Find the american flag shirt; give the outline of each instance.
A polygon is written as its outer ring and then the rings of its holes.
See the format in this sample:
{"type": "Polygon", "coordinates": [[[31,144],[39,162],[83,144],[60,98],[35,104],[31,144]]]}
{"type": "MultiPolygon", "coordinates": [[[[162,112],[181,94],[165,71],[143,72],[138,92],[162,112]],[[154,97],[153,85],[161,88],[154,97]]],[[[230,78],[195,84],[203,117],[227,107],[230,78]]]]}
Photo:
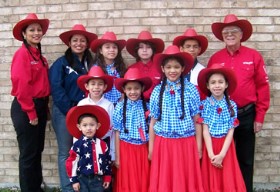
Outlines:
{"type": "Polygon", "coordinates": [[[105,142],[97,138],[88,138],[83,136],[75,142],[72,147],[69,153],[70,154],[66,161],[66,170],[69,177],[71,183],[78,183],[78,177],[80,174],[89,175],[93,174],[96,175],[103,175],[104,182],[111,182],[111,162],[108,148],[105,142]]]}
{"type": "Polygon", "coordinates": [[[203,119],[203,123],[208,125],[209,129],[209,132],[212,137],[219,138],[224,137],[228,133],[229,129],[236,127],[238,124],[235,123],[237,118],[237,106],[235,102],[231,100],[230,99],[230,104],[234,111],[234,116],[230,118],[230,108],[229,108],[225,98],[224,96],[222,100],[217,100],[212,96],[211,96],[202,101],[201,110],[201,116],[203,119]]]}
{"type": "MultiPolygon", "coordinates": [[[[197,88],[191,83],[186,79],[184,79],[184,90],[181,90],[180,78],[178,81],[172,82],[168,80],[167,81],[165,89],[163,93],[162,102],[162,109],[161,120],[156,122],[154,126],[154,130],[156,135],[161,136],[167,138],[182,138],[191,136],[195,135],[195,128],[194,121],[192,117],[199,113],[200,97],[197,88]],[[185,117],[181,120],[182,110],[181,105],[184,105],[185,111],[185,117]],[[181,91],[184,91],[184,104],[181,100],[181,91]]],[[[151,117],[158,119],[160,112],[160,105],[159,96],[162,83],[157,85],[153,91],[150,100],[150,105],[151,117]]]]}

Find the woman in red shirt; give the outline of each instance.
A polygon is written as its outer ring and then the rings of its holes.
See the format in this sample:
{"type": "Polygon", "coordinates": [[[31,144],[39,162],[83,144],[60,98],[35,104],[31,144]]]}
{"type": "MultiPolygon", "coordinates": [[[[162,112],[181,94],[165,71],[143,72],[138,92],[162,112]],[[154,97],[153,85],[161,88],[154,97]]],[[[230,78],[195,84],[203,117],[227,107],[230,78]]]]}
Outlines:
{"type": "Polygon", "coordinates": [[[42,183],[42,168],[41,163],[42,153],[44,148],[45,130],[48,114],[48,97],[50,93],[50,87],[48,77],[48,64],[46,59],[42,56],[41,47],[41,41],[49,26],[49,19],[38,19],[36,14],[30,12],[26,18],[18,22],[13,29],[13,36],[18,40],[23,42],[22,46],[14,54],[11,67],[11,73],[12,89],[11,94],[14,98],[11,108],[11,117],[16,132],[19,149],[19,171],[20,187],[22,192],[34,192],[43,191],[40,187],[42,183]]]}

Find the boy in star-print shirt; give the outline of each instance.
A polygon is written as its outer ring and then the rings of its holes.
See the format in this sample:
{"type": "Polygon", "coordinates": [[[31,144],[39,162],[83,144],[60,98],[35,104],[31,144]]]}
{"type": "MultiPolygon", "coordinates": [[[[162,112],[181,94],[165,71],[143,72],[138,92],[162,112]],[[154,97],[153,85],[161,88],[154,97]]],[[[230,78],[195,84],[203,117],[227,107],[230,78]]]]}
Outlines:
{"type": "Polygon", "coordinates": [[[88,191],[103,191],[108,188],[111,181],[111,170],[110,161],[111,161],[107,144],[103,140],[99,139],[108,131],[109,125],[109,116],[107,112],[102,108],[98,106],[87,105],[83,106],[77,106],[72,108],[68,113],[66,118],[66,122],[68,130],[74,137],[79,138],[73,145],[69,153],[70,154],[66,162],[66,170],[72,184],[74,191],[81,191],[79,192],[88,191]]]}

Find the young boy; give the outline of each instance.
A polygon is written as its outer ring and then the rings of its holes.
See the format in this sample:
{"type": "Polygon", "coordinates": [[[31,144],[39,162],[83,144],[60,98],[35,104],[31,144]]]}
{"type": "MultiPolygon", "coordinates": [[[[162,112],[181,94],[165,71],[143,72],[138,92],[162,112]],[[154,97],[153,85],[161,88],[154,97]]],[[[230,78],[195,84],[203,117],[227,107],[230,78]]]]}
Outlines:
{"type": "Polygon", "coordinates": [[[191,70],[186,76],[190,82],[194,84],[195,85],[197,85],[197,78],[200,71],[204,68],[205,68],[203,65],[198,62],[197,57],[205,52],[208,46],[208,41],[206,37],[202,35],[198,35],[194,28],[190,28],[188,29],[187,29],[183,35],[175,37],[173,41],[173,45],[175,45],[179,47],[181,52],[186,52],[193,56],[194,62],[193,68],[191,70]]]}
{"type": "Polygon", "coordinates": [[[70,134],[74,137],[78,139],[73,145],[69,153],[70,154],[66,162],[66,168],[67,174],[73,187],[74,191],[96,191],[101,192],[108,188],[111,181],[111,171],[109,150],[107,145],[107,143],[98,138],[102,138],[108,130],[110,125],[108,113],[101,107],[89,105],[83,106],[76,106],[70,109],[66,117],[66,125],[70,134]]]}
{"type": "MultiPolygon", "coordinates": [[[[108,75],[106,75],[100,66],[93,66],[90,70],[87,75],[83,75],[78,78],[77,83],[80,89],[84,91],[87,95],[87,97],[81,100],[78,104],[78,106],[87,105],[97,105],[101,107],[106,110],[109,115],[110,119],[110,127],[112,127],[112,119],[114,107],[113,103],[104,97],[104,94],[112,89],[114,81],[112,76],[108,75]]],[[[102,139],[102,140],[106,142],[109,147],[112,162],[113,161],[115,160],[115,154],[114,137],[112,129],[108,129],[110,130],[106,133],[102,139]]]]}

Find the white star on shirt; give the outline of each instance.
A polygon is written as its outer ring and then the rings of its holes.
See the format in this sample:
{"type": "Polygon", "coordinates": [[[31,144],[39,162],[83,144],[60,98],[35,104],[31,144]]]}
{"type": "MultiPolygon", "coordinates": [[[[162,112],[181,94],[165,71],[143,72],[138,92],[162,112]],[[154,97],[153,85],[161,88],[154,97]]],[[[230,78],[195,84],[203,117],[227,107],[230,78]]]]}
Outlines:
{"type": "Polygon", "coordinates": [[[86,158],[90,158],[90,153],[87,152],[85,155],[86,158]]]}
{"type": "Polygon", "coordinates": [[[78,76],[78,74],[74,69],[69,66],[66,66],[67,69],[69,69],[69,74],[72,74],[70,73],[75,72],[78,76]]]}
{"type": "Polygon", "coordinates": [[[87,167],[87,170],[91,169],[92,166],[93,165],[89,164],[85,167],[87,167]]]}
{"type": "Polygon", "coordinates": [[[84,143],[83,146],[87,148],[88,147],[87,143],[84,143]]]}
{"type": "Polygon", "coordinates": [[[78,154],[80,151],[80,149],[78,147],[77,150],[78,154]]]}

